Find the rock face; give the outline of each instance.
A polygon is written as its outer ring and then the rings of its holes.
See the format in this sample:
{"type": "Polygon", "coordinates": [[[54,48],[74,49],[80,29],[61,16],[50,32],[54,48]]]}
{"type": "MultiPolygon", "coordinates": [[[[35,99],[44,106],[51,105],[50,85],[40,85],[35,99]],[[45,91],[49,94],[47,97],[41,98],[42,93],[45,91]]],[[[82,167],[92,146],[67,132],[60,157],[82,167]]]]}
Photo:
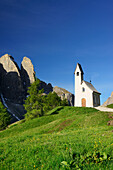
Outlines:
{"type": "Polygon", "coordinates": [[[13,57],[7,54],[6,54],[0,58],[0,93],[3,104],[7,107],[8,111],[11,113],[12,117],[13,117],[12,122],[22,119],[25,112],[24,107],[22,106],[27,94],[27,89],[30,85],[30,83],[32,83],[35,81],[34,76],[34,68],[29,58],[25,57],[24,58],[21,65],[21,71],[19,68],[13,57]]]}
{"type": "Polygon", "coordinates": [[[39,89],[42,90],[40,89],[44,89],[44,93],[47,94],[48,94],[48,93],[53,91],[53,88],[51,84],[49,82],[48,84],[42,81],[40,81],[40,85],[39,89]]]}
{"type": "Polygon", "coordinates": [[[40,88],[38,89],[42,89],[43,87],[44,91],[44,94],[48,94],[49,92],[53,92],[57,93],[58,96],[61,97],[62,101],[64,99],[67,99],[70,106],[74,106],[74,95],[68,91],[63,88],[57,87],[58,86],[52,87],[52,85],[50,83],[46,84],[45,82],[41,81],[40,82],[40,88]]]}
{"type": "Polygon", "coordinates": [[[23,85],[25,92],[25,96],[27,93],[27,89],[30,85],[31,84],[35,81],[35,76],[34,67],[30,59],[26,57],[24,57],[22,62],[21,65],[21,77],[23,85]]]}
{"type": "Polygon", "coordinates": [[[61,96],[61,99],[67,99],[70,106],[74,106],[74,95],[68,91],[62,88],[55,86],[53,89],[53,91],[57,93],[60,98],[61,96]]]}
{"type": "Polygon", "coordinates": [[[22,103],[24,97],[23,94],[24,88],[23,90],[22,82],[21,78],[20,71],[17,65],[14,61],[14,59],[9,55],[7,54],[3,56],[0,59],[0,83],[1,91],[4,97],[5,98],[9,99],[11,102],[18,103],[22,103]]]}
{"type": "Polygon", "coordinates": [[[32,83],[35,81],[35,74],[33,65],[30,59],[26,57],[24,57],[22,62],[21,65],[21,71],[19,68],[16,62],[15,62],[13,57],[7,54],[6,54],[0,58],[0,84],[1,92],[4,98],[5,98],[11,102],[14,103],[18,104],[22,104],[26,97],[27,89],[30,85],[32,83]]]}
{"type": "MultiPolygon", "coordinates": [[[[34,67],[30,59],[26,57],[24,57],[22,62],[21,65],[21,70],[19,67],[16,62],[15,62],[13,57],[7,54],[4,54],[0,59],[0,91],[1,99],[3,103],[8,110],[13,116],[14,119],[12,120],[14,121],[22,119],[25,112],[23,105],[24,101],[26,98],[27,94],[27,90],[31,83],[33,83],[35,80],[35,76],[34,67]]],[[[51,84],[46,84],[45,82],[41,81],[40,82],[40,89],[44,88],[44,94],[48,94],[50,92],[56,92],[61,98],[62,99],[67,99],[69,103],[69,105],[73,106],[74,100],[74,95],[62,88],[58,87],[57,86],[53,88],[51,84]]]]}
{"type": "Polygon", "coordinates": [[[108,98],[106,102],[104,102],[103,106],[107,106],[108,105],[113,104],[113,92],[112,92],[110,97],[108,98]]]}

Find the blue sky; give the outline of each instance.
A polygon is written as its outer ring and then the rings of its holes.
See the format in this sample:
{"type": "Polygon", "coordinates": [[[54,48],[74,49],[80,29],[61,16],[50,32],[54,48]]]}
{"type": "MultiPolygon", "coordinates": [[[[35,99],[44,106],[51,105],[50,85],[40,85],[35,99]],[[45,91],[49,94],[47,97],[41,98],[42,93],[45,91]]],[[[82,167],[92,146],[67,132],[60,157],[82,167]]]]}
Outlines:
{"type": "Polygon", "coordinates": [[[24,56],[30,57],[34,65],[37,77],[44,81],[48,83],[52,83],[53,86],[57,86],[62,87],[74,93],[74,70],[78,61],[82,66],[85,74],[84,77],[86,81],[92,80],[92,84],[96,87],[96,89],[102,93],[101,100],[101,104],[110,96],[113,89],[113,0],[9,0],[2,0],[0,3],[0,57],[6,53],[7,53],[13,56],[18,64],[20,64],[24,56]]]}

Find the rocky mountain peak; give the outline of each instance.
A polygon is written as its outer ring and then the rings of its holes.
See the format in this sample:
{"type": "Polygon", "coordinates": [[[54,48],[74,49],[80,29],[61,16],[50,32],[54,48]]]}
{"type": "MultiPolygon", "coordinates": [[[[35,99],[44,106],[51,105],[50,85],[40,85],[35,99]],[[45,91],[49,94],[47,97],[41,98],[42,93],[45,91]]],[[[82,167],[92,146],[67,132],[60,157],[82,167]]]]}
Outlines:
{"type": "Polygon", "coordinates": [[[11,102],[18,103],[22,103],[23,101],[23,87],[21,79],[20,70],[16,62],[15,62],[13,57],[7,54],[3,55],[0,59],[0,86],[1,92],[4,97],[5,98],[11,101],[11,102]]]}
{"type": "Polygon", "coordinates": [[[33,65],[30,59],[26,57],[24,57],[22,62],[21,65],[21,71],[20,69],[16,62],[15,62],[13,57],[7,53],[0,58],[0,89],[3,96],[5,98],[10,101],[14,103],[18,103],[21,104],[25,100],[27,92],[27,89],[30,85],[32,83],[35,81],[35,77],[34,76],[35,74],[33,65]]]}
{"type": "Polygon", "coordinates": [[[17,76],[20,76],[20,73],[16,63],[14,60],[14,58],[10,55],[7,54],[3,55],[0,59],[0,67],[4,69],[7,73],[10,72],[15,72],[19,75],[17,76]]]}
{"type": "Polygon", "coordinates": [[[21,64],[21,72],[24,77],[24,80],[28,82],[27,78],[28,79],[29,77],[29,82],[30,84],[34,82],[35,80],[35,74],[34,67],[31,61],[28,57],[25,56],[23,59],[23,60],[21,64]]]}
{"type": "Polygon", "coordinates": [[[13,114],[14,122],[16,120],[17,120],[21,119],[23,114],[25,113],[25,111],[22,105],[25,99],[27,94],[27,90],[31,83],[32,83],[35,81],[34,74],[35,74],[33,65],[30,59],[26,57],[24,57],[21,65],[21,70],[18,65],[14,60],[14,59],[11,55],[7,54],[6,54],[1,57],[0,58],[0,93],[2,101],[5,106],[11,114],[12,116],[13,114]],[[16,116],[14,116],[15,115],[16,113],[16,116]]]}
{"type": "Polygon", "coordinates": [[[104,102],[103,106],[107,106],[108,105],[113,104],[113,92],[112,92],[110,97],[104,102]]]}
{"type": "Polygon", "coordinates": [[[111,94],[111,98],[113,95],[113,91],[111,94]]]}
{"type": "MultiPolygon", "coordinates": [[[[28,87],[35,81],[35,74],[34,67],[31,61],[28,57],[24,57],[21,63],[21,70],[19,67],[12,56],[8,54],[4,54],[0,59],[0,93],[3,104],[7,107],[9,111],[13,116],[17,120],[21,119],[23,114],[25,113],[25,111],[23,107],[24,100],[26,99],[28,87]],[[16,116],[13,115],[17,114],[16,115],[16,116]]],[[[73,102],[74,98],[73,94],[62,88],[58,87],[57,86],[53,88],[51,84],[49,82],[48,84],[42,81],[40,81],[40,89],[44,88],[44,93],[47,94],[54,91],[62,98],[60,99],[67,99],[70,105],[73,106],[73,102]]]]}

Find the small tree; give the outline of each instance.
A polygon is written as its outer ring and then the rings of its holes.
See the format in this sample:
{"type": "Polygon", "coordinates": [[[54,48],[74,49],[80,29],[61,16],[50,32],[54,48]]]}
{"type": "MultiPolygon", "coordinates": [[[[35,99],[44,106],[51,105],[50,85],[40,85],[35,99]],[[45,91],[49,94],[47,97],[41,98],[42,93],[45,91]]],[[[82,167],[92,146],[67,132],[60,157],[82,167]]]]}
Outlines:
{"type": "Polygon", "coordinates": [[[58,93],[52,92],[50,92],[47,96],[45,102],[45,106],[44,111],[46,111],[46,112],[58,106],[67,106],[68,104],[67,100],[66,99],[62,100],[61,99],[57,94],[58,93]]]}
{"type": "Polygon", "coordinates": [[[5,129],[10,122],[10,116],[8,112],[7,111],[7,110],[3,105],[1,101],[0,102],[0,130],[1,130],[5,129]]]}
{"type": "Polygon", "coordinates": [[[43,115],[43,99],[42,92],[43,94],[43,89],[41,90],[39,90],[40,82],[38,78],[34,83],[30,84],[32,85],[28,88],[28,94],[29,94],[26,100],[25,99],[25,103],[24,105],[25,109],[27,112],[25,115],[25,119],[27,120],[43,115]]]}
{"type": "Polygon", "coordinates": [[[67,101],[65,100],[62,101],[60,97],[54,92],[53,93],[51,92],[47,95],[43,95],[44,90],[43,89],[39,90],[40,84],[40,82],[38,78],[28,89],[28,94],[29,94],[26,100],[25,99],[25,103],[24,105],[25,109],[27,112],[25,115],[25,119],[27,120],[32,119],[37,117],[42,116],[48,111],[56,107],[56,106],[67,105],[68,105],[67,101]]]}

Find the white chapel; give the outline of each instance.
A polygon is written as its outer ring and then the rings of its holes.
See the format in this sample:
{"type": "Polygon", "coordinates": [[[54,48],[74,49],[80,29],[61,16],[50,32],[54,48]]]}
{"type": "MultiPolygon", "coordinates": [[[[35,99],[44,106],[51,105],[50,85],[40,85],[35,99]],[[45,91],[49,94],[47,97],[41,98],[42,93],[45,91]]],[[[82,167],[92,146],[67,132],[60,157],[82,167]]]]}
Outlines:
{"type": "Polygon", "coordinates": [[[83,75],[84,75],[83,69],[82,68],[80,64],[78,62],[74,73],[75,75],[75,95],[74,106],[79,107],[96,107],[100,105],[100,97],[101,93],[98,92],[91,83],[91,82],[84,81],[83,75]]]}

